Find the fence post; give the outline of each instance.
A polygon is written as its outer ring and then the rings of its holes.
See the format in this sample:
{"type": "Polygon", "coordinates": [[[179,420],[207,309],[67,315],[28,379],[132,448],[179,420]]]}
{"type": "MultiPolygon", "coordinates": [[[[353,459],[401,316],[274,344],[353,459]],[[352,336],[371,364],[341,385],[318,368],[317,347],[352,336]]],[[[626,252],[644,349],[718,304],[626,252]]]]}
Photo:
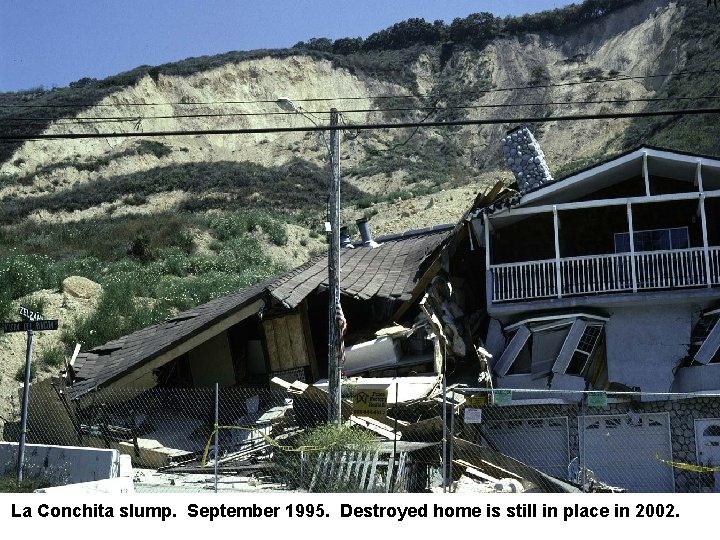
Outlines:
{"type": "Polygon", "coordinates": [[[214,475],[214,489],[216,494],[218,491],[218,472],[219,450],[219,385],[217,382],[215,385],[215,420],[214,424],[215,442],[215,452],[214,475]]]}
{"type": "Polygon", "coordinates": [[[445,366],[446,360],[446,352],[445,345],[443,345],[442,372],[442,402],[443,406],[442,413],[442,457],[441,461],[442,471],[442,477],[443,493],[446,493],[447,479],[447,406],[447,389],[446,370],[445,366]]]}
{"type": "Polygon", "coordinates": [[[586,457],[585,438],[586,434],[585,429],[585,394],[584,391],[581,395],[581,411],[582,425],[581,430],[582,436],[582,440],[580,452],[581,458],[580,464],[581,468],[581,475],[580,477],[582,486],[584,487],[586,483],[587,478],[586,467],[586,457]]]}
{"type": "Polygon", "coordinates": [[[450,432],[450,440],[449,459],[449,465],[448,478],[450,483],[452,483],[453,473],[454,444],[455,415],[455,398],[457,392],[453,391],[452,401],[451,405],[450,432]]]}

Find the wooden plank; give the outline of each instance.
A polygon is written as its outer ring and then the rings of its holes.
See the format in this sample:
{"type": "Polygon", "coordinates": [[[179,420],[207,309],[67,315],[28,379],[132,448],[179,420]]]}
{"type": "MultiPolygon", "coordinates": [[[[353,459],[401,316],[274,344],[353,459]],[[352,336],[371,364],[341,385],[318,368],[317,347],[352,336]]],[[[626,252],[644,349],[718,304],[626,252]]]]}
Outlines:
{"type": "Polygon", "coordinates": [[[349,466],[348,454],[346,450],[341,452],[335,452],[335,459],[337,462],[337,470],[333,476],[327,480],[332,480],[337,479],[338,482],[342,482],[344,473],[346,473],[349,466]]]}
{"type": "Polygon", "coordinates": [[[289,391],[291,387],[291,383],[277,377],[273,377],[270,381],[271,385],[275,385],[277,387],[281,390],[287,392],[289,391]]]}
{"type": "Polygon", "coordinates": [[[395,468],[396,457],[394,451],[388,459],[388,463],[386,471],[386,479],[384,489],[384,493],[389,493],[393,476],[393,471],[395,468]]]}
{"type": "Polygon", "coordinates": [[[274,324],[272,320],[263,320],[263,327],[268,355],[269,362],[271,371],[280,371],[283,370],[279,361],[277,341],[276,340],[274,324]]]}
{"type": "Polygon", "coordinates": [[[323,480],[323,485],[333,480],[336,476],[336,472],[339,464],[337,452],[328,452],[328,465],[325,469],[322,474],[323,480]]]}
{"type": "Polygon", "coordinates": [[[410,299],[403,303],[393,316],[391,321],[400,321],[403,316],[415,303],[419,297],[423,294],[433,278],[441,270],[441,261],[438,255],[412,290],[410,299]]]}
{"type": "Polygon", "coordinates": [[[321,471],[325,469],[326,452],[320,452],[318,456],[317,462],[313,472],[313,474],[308,491],[312,492],[315,484],[321,471]]]}
{"type": "Polygon", "coordinates": [[[310,366],[312,381],[316,381],[320,378],[319,373],[312,335],[309,323],[309,321],[307,301],[303,301],[300,305],[300,319],[302,326],[305,346],[307,351],[308,361],[310,366]]]}
{"type": "Polygon", "coordinates": [[[372,487],[374,487],[375,478],[379,456],[379,452],[374,452],[369,473],[366,480],[365,490],[367,491],[372,487]]]}
{"type": "Polygon", "coordinates": [[[400,455],[399,465],[395,476],[395,480],[393,488],[393,492],[403,491],[403,492],[407,491],[407,480],[406,476],[408,469],[406,466],[408,452],[402,452],[400,455]]]}
{"type": "Polygon", "coordinates": [[[354,466],[357,462],[359,456],[359,452],[349,452],[346,457],[347,461],[347,468],[345,472],[344,483],[347,486],[350,480],[352,472],[354,466]]]}
{"type": "Polygon", "coordinates": [[[468,462],[474,467],[492,476],[501,478],[508,477],[518,479],[525,488],[535,486],[546,492],[567,492],[580,493],[579,489],[568,483],[545,474],[513,458],[486,447],[475,444],[455,436],[454,441],[455,455],[461,460],[468,462]]]}
{"type": "Polygon", "coordinates": [[[292,355],[295,368],[309,366],[309,360],[307,352],[307,348],[305,342],[305,336],[302,325],[300,313],[295,313],[285,317],[293,354],[292,355]]]}
{"type": "Polygon", "coordinates": [[[358,480],[359,490],[364,491],[366,483],[366,479],[371,465],[371,454],[369,451],[364,454],[363,461],[362,471],[359,476],[358,480]]]}
{"type": "Polygon", "coordinates": [[[279,361],[282,370],[294,369],[293,349],[292,348],[287,321],[287,317],[282,317],[273,320],[276,340],[278,348],[279,361]]]}

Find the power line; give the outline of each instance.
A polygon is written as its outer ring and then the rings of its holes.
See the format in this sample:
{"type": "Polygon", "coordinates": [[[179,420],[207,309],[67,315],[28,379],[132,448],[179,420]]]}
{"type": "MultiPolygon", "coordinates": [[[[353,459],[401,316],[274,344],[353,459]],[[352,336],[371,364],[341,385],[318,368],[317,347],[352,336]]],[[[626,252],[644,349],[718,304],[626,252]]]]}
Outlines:
{"type": "Polygon", "coordinates": [[[540,123],[589,120],[612,120],[616,119],[692,115],[711,114],[720,114],[720,107],[684,109],[619,113],[603,113],[532,117],[523,117],[465,120],[414,122],[351,124],[333,126],[319,125],[296,127],[279,127],[191,130],[140,132],[71,133],[25,135],[0,135],[0,141],[8,142],[13,141],[67,139],[92,139],[183,136],[210,135],[226,135],[328,131],[339,130],[360,131],[425,127],[448,127],[457,126],[540,123]]]}
{"type": "MultiPolygon", "coordinates": [[[[681,71],[674,73],[634,75],[621,75],[610,77],[558,83],[551,83],[521,86],[495,88],[470,92],[458,92],[464,95],[482,95],[501,92],[550,88],[644,79],[699,75],[714,73],[720,73],[720,69],[706,69],[694,71],[681,71]]],[[[88,102],[70,103],[66,105],[60,104],[0,104],[0,108],[49,108],[108,107],[114,108],[125,107],[185,106],[230,105],[243,105],[276,103],[277,99],[266,99],[264,100],[234,100],[212,101],[172,102],[147,102],[104,104],[88,102]]],[[[405,99],[433,98],[433,94],[406,94],[404,95],[346,96],[334,97],[299,98],[292,98],[293,102],[301,103],[364,100],[405,99]]]]}
{"type": "MultiPolygon", "coordinates": [[[[407,107],[368,109],[349,109],[338,111],[340,114],[359,113],[418,112],[440,112],[452,110],[473,110],[516,107],[543,106],[592,105],[625,105],[631,103],[655,103],[679,101],[691,101],[720,99],[720,95],[710,95],[708,96],[686,97],[636,98],[601,100],[588,100],[510,103],[433,107],[407,107]]],[[[135,122],[146,120],[197,118],[220,118],[266,116],[296,116],[296,113],[281,111],[268,111],[248,113],[207,113],[145,116],[144,115],[97,117],[76,117],[71,119],[47,117],[36,117],[22,118],[16,117],[0,118],[0,123],[17,122],[53,122],[58,125],[85,125],[94,123],[135,122]]],[[[309,114],[318,115],[328,113],[328,111],[305,111],[309,114]]]]}

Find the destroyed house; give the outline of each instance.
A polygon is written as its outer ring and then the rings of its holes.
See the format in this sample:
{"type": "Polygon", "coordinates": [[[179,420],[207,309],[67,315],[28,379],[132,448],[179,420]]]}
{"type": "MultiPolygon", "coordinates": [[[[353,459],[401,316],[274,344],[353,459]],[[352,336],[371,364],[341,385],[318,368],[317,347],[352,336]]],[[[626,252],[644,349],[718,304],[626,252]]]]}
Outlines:
{"type": "Polygon", "coordinates": [[[512,389],[512,405],[483,427],[485,435],[501,451],[558,476],[579,458],[603,481],[633,491],[698,491],[699,475],[668,466],[661,459],[700,465],[708,460],[702,448],[715,443],[711,432],[720,428],[720,407],[717,399],[703,399],[701,395],[720,391],[720,159],[646,146],[627,152],[555,181],[549,173],[541,149],[525,128],[508,133],[502,147],[516,178],[516,192],[473,212],[471,219],[476,240],[483,246],[486,326],[477,336],[492,356],[489,365],[494,388],[512,389]],[[610,399],[609,405],[580,414],[583,390],[617,391],[635,394],[610,399]]]}
{"type": "MultiPolygon", "coordinates": [[[[279,277],[219,298],[181,313],[167,320],[79,354],[72,367],[71,381],[66,394],[75,399],[95,389],[107,387],[146,388],[157,387],[208,387],[218,383],[222,386],[266,387],[273,377],[313,382],[327,375],[327,256],[321,256],[279,277]]],[[[451,231],[452,226],[440,226],[407,233],[377,238],[377,242],[359,242],[341,250],[341,291],[342,305],[349,328],[348,341],[363,340],[387,323],[399,306],[411,298],[426,262],[451,231]]]]}
{"type": "Polygon", "coordinates": [[[522,184],[518,196],[477,211],[473,223],[484,239],[486,275],[486,311],[492,319],[487,338],[489,347],[496,353],[494,368],[499,386],[571,389],[604,388],[609,382],[648,392],[693,392],[720,389],[720,328],[716,311],[720,295],[720,160],[644,146],[559,180],[534,187],[522,184]]]}

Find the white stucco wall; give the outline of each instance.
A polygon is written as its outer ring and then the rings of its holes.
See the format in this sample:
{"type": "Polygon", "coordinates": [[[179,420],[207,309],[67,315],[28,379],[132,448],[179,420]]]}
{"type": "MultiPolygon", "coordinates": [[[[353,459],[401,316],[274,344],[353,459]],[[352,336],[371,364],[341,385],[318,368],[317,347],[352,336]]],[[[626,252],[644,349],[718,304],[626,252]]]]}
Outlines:
{"type": "Polygon", "coordinates": [[[616,308],[612,310],[610,319],[605,326],[607,354],[608,377],[610,382],[621,383],[631,387],[637,387],[646,392],[669,392],[674,376],[672,371],[681,359],[687,355],[694,314],[697,310],[694,306],[685,304],[671,305],[644,306],[616,308]]]}

